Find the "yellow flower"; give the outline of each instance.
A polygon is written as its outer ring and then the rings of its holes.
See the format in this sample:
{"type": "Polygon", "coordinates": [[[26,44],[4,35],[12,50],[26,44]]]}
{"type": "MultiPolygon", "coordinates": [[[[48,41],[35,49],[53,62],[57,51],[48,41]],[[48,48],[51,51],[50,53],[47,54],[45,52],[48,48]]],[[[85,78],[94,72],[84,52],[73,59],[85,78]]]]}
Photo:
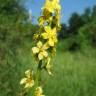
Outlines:
{"type": "Polygon", "coordinates": [[[45,10],[43,9],[47,10],[52,13],[54,12],[53,4],[51,0],[46,0],[44,7],[41,9],[45,10]]]}
{"type": "Polygon", "coordinates": [[[48,48],[46,44],[44,46],[40,40],[37,44],[37,47],[33,47],[32,50],[33,54],[36,54],[34,55],[38,54],[39,61],[40,60],[41,60],[47,57],[48,55],[47,51],[45,50],[48,48]]]}
{"type": "Polygon", "coordinates": [[[50,13],[54,13],[55,11],[55,10],[59,12],[61,9],[61,7],[59,3],[60,0],[46,0],[45,5],[42,9],[44,10],[45,9],[49,11],[50,13]]]}
{"type": "Polygon", "coordinates": [[[49,75],[52,75],[51,71],[50,71],[52,67],[52,65],[50,65],[50,60],[51,60],[50,56],[47,60],[46,69],[49,75]]]}
{"type": "Polygon", "coordinates": [[[45,31],[46,32],[42,33],[42,37],[45,39],[48,39],[48,43],[50,46],[54,46],[54,45],[57,41],[57,39],[56,28],[51,29],[49,26],[45,26],[45,31]]]}
{"type": "Polygon", "coordinates": [[[60,11],[61,9],[61,7],[59,3],[60,3],[60,0],[53,0],[53,2],[52,2],[55,10],[60,11]]]}
{"type": "Polygon", "coordinates": [[[30,88],[34,85],[33,72],[30,71],[32,70],[27,70],[25,73],[25,78],[21,79],[20,83],[22,86],[22,84],[26,86],[23,88],[30,88]]]}
{"type": "Polygon", "coordinates": [[[40,86],[36,88],[35,92],[35,96],[44,96],[46,95],[42,95],[43,91],[41,87],[40,86]]]}

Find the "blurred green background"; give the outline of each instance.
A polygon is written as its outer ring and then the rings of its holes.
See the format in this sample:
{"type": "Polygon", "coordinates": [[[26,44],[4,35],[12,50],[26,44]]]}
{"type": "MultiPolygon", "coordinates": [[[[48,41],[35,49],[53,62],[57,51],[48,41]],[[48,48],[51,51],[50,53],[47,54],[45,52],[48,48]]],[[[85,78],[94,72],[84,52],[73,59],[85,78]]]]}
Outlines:
{"type": "MultiPolygon", "coordinates": [[[[44,81],[44,92],[46,96],[96,96],[96,6],[92,6],[94,7],[91,9],[89,8],[85,9],[84,14],[80,15],[76,12],[71,15],[69,19],[68,25],[63,23],[61,24],[62,28],[61,29],[59,33],[58,31],[58,37],[59,41],[57,45],[57,53],[51,64],[55,65],[53,70],[54,76],[52,77],[48,76],[46,72],[42,72],[42,77],[44,81]]],[[[33,43],[33,38],[32,40],[33,35],[38,29],[38,25],[36,24],[32,24],[32,22],[28,19],[29,15],[27,11],[24,7],[22,1],[18,0],[0,0],[0,96],[21,96],[20,93],[22,92],[22,88],[19,84],[19,83],[21,79],[24,75],[24,73],[28,68],[32,68],[33,69],[35,63],[33,58],[32,55],[31,50],[33,43]]]]}

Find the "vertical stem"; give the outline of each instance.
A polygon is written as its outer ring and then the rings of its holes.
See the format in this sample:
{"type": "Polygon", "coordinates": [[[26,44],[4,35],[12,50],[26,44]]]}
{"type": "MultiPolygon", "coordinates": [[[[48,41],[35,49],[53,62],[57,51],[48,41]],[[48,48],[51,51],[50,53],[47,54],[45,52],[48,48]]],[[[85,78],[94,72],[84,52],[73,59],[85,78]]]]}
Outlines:
{"type": "Polygon", "coordinates": [[[41,79],[41,71],[42,67],[41,69],[42,64],[42,60],[41,62],[40,60],[37,68],[37,75],[36,79],[37,81],[37,85],[40,85],[41,79]]]}
{"type": "MultiPolygon", "coordinates": [[[[41,79],[41,71],[42,67],[41,69],[42,63],[42,61],[39,61],[36,74],[35,81],[34,92],[35,92],[35,90],[39,85],[40,87],[41,79]]],[[[33,91],[31,91],[31,96],[35,96],[34,95],[32,95],[36,93],[33,93],[33,91]]],[[[30,94],[28,95],[30,96],[30,94]]]]}

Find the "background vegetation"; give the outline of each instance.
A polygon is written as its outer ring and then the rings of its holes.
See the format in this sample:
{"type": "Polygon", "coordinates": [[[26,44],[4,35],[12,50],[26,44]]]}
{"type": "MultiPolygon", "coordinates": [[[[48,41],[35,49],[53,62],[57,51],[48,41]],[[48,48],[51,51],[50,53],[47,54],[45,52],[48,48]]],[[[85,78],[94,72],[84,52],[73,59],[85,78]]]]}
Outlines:
{"type": "MultiPolygon", "coordinates": [[[[44,90],[46,94],[46,96],[96,96],[96,66],[96,6],[93,6],[93,9],[87,8],[84,13],[80,15],[77,13],[73,13],[69,20],[68,24],[62,24],[62,28],[60,32],[58,32],[58,36],[59,42],[57,46],[57,54],[55,58],[53,59],[52,63],[54,64],[54,68],[53,70],[54,76],[52,77],[46,76],[46,73],[42,73],[44,76],[44,90]]],[[[37,25],[33,25],[28,19],[28,14],[27,12],[20,1],[21,0],[0,0],[0,96],[21,96],[22,88],[19,84],[20,80],[23,76],[24,75],[24,71],[31,67],[33,68],[34,64],[34,60],[32,57],[31,49],[32,45],[32,37],[38,28],[38,26],[37,25]]]]}

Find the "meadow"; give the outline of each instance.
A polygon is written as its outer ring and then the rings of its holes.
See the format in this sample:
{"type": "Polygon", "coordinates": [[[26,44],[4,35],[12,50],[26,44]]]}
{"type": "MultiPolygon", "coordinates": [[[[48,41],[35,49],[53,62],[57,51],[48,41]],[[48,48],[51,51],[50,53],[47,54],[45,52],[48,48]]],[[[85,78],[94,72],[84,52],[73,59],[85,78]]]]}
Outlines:
{"type": "MultiPolygon", "coordinates": [[[[57,53],[55,57],[52,61],[53,66],[53,70],[52,71],[54,75],[52,77],[48,76],[46,72],[45,71],[43,72],[42,73],[44,92],[46,96],[96,96],[96,51],[95,49],[87,48],[86,50],[74,52],[66,51],[63,49],[65,48],[60,46],[63,45],[63,42],[59,42],[57,48],[57,53]]],[[[27,43],[22,46],[16,49],[17,55],[13,56],[15,63],[8,68],[3,69],[2,75],[1,73],[0,73],[3,80],[3,88],[1,85],[0,92],[0,96],[21,96],[20,93],[22,91],[22,87],[19,84],[21,77],[25,76],[24,75],[24,71],[28,69],[28,68],[35,69],[34,67],[37,66],[34,61],[33,57],[32,56],[31,49],[32,43],[28,43],[29,41],[27,43]],[[2,76],[6,76],[7,77],[2,77],[2,76]],[[15,64],[16,62],[16,66],[15,64]]],[[[10,62],[12,62],[11,60],[10,62]]]]}

